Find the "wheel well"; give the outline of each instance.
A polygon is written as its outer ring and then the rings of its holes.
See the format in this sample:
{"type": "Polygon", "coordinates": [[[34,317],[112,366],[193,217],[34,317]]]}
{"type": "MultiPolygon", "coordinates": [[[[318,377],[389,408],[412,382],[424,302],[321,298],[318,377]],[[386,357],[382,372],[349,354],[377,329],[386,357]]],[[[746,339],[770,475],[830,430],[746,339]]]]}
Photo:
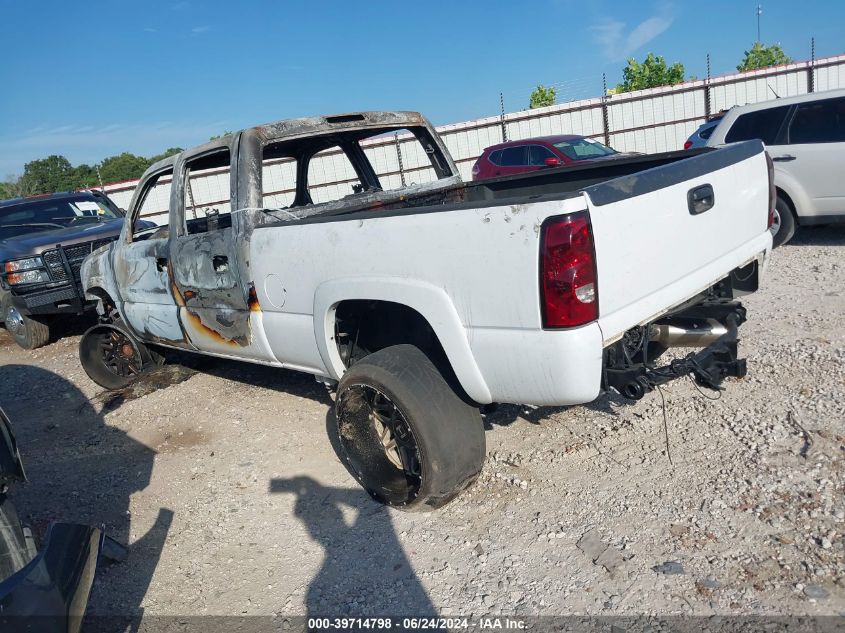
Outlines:
{"type": "Polygon", "coordinates": [[[790,209],[794,218],[798,221],[795,204],[791,198],[783,189],[776,187],[776,195],[781,198],[786,202],[790,209]]]}
{"type": "Polygon", "coordinates": [[[92,287],[86,291],[86,294],[96,297],[98,299],[97,312],[102,316],[106,316],[116,307],[115,303],[107,291],[100,287],[92,287]]]}
{"type": "Polygon", "coordinates": [[[445,353],[439,340],[430,324],[419,312],[402,304],[386,301],[364,300],[346,300],[337,305],[335,315],[335,342],[340,356],[345,366],[349,367],[366,355],[393,345],[410,344],[420,349],[436,364],[446,360],[445,353]]]}

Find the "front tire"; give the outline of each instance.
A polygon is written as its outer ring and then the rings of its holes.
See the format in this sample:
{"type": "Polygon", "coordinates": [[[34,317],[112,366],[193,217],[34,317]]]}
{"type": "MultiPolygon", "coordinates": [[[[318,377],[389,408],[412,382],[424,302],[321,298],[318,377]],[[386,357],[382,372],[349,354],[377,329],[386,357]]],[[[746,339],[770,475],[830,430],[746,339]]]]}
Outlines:
{"type": "Polygon", "coordinates": [[[21,314],[12,302],[10,295],[5,294],[0,304],[6,329],[17,345],[24,349],[33,350],[46,345],[50,339],[50,328],[46,323],[28,316],[21,314]]]}
{"type": "Polygon", "coordinates": [[[789,204],[782,197],[778,196],[776,200],[775,211],[775,221],[771,229],[773,237],[773,248],[778,247],[790,241],[794,235],[796,228],[796,223],[794,214],[789,204]]]}
{"type": "Polygon", "coordinates": [[[96,383],[107,390],[116,390],[124,388],[136,381],[153,366],[162,364],[163,357],[149,349],[126,330],[119,320],[111,324],[98,324],[87,330],[80,340],[79,349],[80,362],[87,375],[96,383]]]}
{"type": "Polygon", "coordinates": [[[426,511],[442,507],[474,482],[481,471],[486,453],[483,423],[478,409],[460,397],[429,358],[419,349],[410,345],[395,345],[368,355],[347,370],[338,385],[335,410],[336,424],[333,430],[349,469],[373,498],[389,506],[406,511],[426,511]]]}

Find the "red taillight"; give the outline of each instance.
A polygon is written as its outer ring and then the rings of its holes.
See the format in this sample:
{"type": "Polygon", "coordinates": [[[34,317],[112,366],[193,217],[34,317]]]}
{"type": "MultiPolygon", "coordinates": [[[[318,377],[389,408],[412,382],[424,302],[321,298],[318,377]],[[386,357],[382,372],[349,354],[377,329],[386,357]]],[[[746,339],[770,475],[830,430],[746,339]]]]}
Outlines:
{"type": "Polygon", "coordinates": [[[774,177],[774,167],[772,159],[768,152],[765,152],[768,173],[769,185],[769,199],[768,222],[768,228],[772,227],[774,223],[776,202],[777,196],[774,177]]]}
{"type": "Polygon", "coordinates": [[[540,281],[543,328],[557,328],[579,326],[598,318],[597,281],[593,240],[587,212],[547,219],[542,228],[540,259],[540,281]]]}
{"type": "Polygon", "coordinates": [[[684,144],[684,150],[690,149],[691,145],[692,147],[692,142],[691,140],[687,140],[684,144]]]}

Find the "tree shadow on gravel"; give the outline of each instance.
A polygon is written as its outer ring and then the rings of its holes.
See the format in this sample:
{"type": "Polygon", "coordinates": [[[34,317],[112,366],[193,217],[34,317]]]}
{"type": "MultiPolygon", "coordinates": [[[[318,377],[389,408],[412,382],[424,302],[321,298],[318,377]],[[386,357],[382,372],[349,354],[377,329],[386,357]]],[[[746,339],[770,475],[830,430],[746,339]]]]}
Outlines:
{"type": "MultiPolygon", "coordinates": [[[[37,538],[43,538],[50,523],[56,521],[105,526],[106,535],[126,547],[131,539],[130,496],[149,485],[156,452],[117,428],[107,425],[103,417],[76,386],[55,373],[30,365],[7,365],[0,368],[0,402],[12,420],[28,478],[27,483],[14,489],[15,502],[24,521],[32,527],[37,538]]],[[[137,631],[143,612],[141,605],[159,560],[173,517],[172,510],[161,508],[153,525],[129,546],[126,559],[119,564],[99,566],[84,627],[85,632],[107,632],[137,631]]]]}
{"type": "Polygon", "coordinates": [[[307,617],[348,617],[411,616],[435,617],[437,612],[411,565],[395,533],[387,507],[375,502],[362,490],[325,486],[310,477],[300,477],[271,479],[269,488],[271,493],[296,494],[294,513],[304,524],[312,538],[325,552],[322,566],[309,585],[306,596],[307,617]],[[346,524],[342,510],[344,506],[356,511],[353,525],[346,524]]]}

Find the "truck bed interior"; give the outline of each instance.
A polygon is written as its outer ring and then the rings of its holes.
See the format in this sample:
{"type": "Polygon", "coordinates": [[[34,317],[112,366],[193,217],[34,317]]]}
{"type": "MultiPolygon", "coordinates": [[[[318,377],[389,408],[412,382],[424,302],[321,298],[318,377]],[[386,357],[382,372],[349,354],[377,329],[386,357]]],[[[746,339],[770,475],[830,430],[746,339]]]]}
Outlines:
{"type": "MultiPolygon", "coordinates": [[[[696,150],[683,150],[658,154],[626,156],[618,159],[585,164],[580,166],[555,168],[476,182],[457,183],[450,186],[435,182],[393,191],[367,191],[350,195],[338,201],[277,211],[268,210],[268,215],[284,223],[310,223],[346,219],[351,215],[356,218],[372,215],[410,215],[419,213],[507,204],[512,199],[521,203],[561,199],[575,196],[585,189],[614,179],[641,174],[646,171],[712,152],[709,147],[696,150]]],[[[277,224],[268,218],[270,224],[277,224]]]]}

